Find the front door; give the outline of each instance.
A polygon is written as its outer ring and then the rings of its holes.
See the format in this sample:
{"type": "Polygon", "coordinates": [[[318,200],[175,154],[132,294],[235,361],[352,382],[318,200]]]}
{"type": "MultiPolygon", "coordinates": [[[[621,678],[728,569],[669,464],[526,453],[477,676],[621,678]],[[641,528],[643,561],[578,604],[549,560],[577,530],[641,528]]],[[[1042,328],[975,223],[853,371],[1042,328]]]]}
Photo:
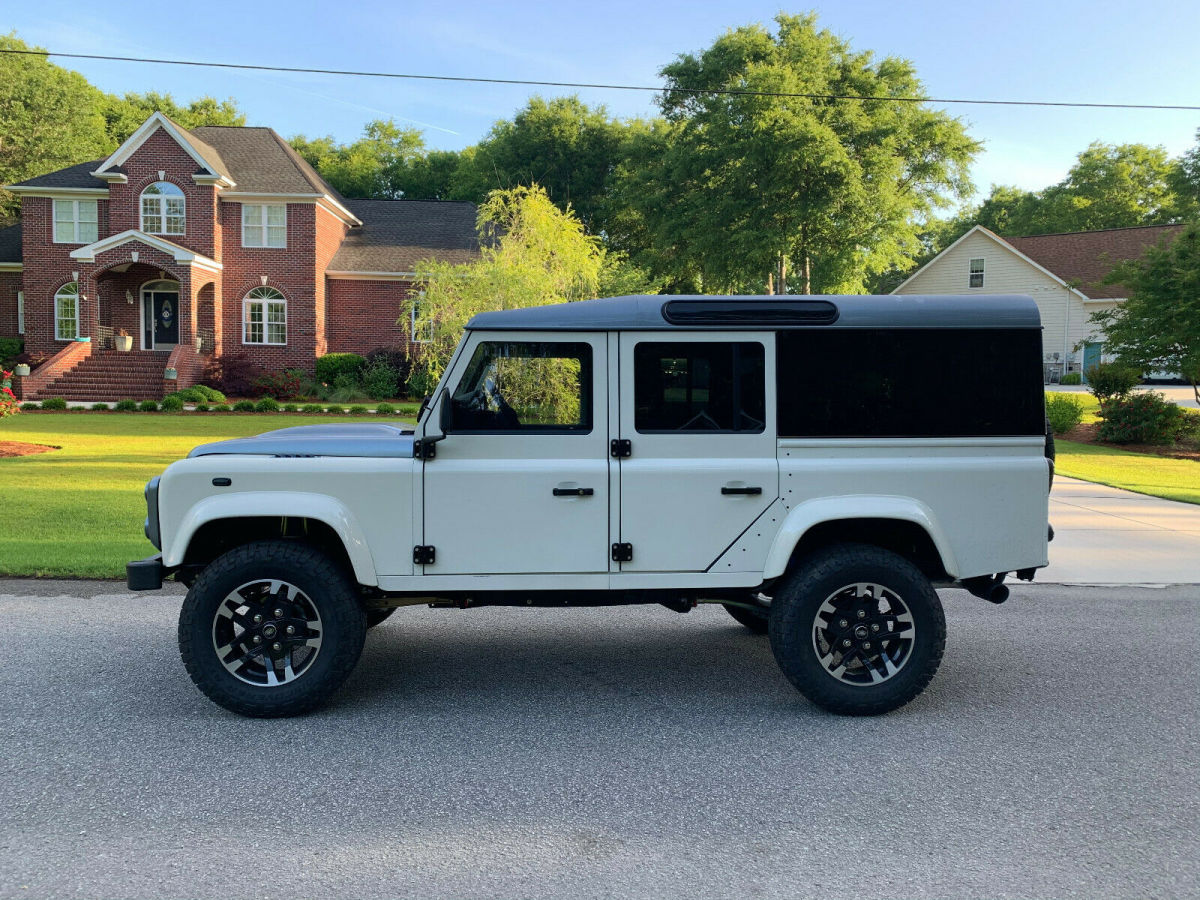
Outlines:
{"type": "Polygon", "coordinates": [[[609,569],[609,482],[607,338],[603,333],[559,333],[469,336],[445,382],[447,389],[425,420],[427,430],[442,418],[441,404],[449,403],[447,437],[436,445],[436,457],[423,463],[424,544],[434,548],[435,562],[424,567],[425,574],[505,574],[606,573],[609,569]]]}
{"type": "Polygon", "coordinates": [[[620,439],[629,441],[628,456],[620,459],[619,543],[630,545],[631,558],[621,564],[621,572],[705,572],[780,495],[775,433],[774,335],[767,333],[740,333],[735,336],[659,332],[620,334],[620,439]]]}
{"type": "Polygon", "coordinates": [[[171,349],[178,343],[179,337],[178,310],[178,292],[166,291],[146,291],[143,297],[143,312],[146,349],[171,349]]]}
{"type": "Polygon", "coordinates": [[[1084,345],[1082,371],[1082,383],[1088,384],[1088,372],[1094,367],[1100,364],[1102,360],[1102,352],[1103,344],[1099,342],[1089,342],[1084,345]]]}

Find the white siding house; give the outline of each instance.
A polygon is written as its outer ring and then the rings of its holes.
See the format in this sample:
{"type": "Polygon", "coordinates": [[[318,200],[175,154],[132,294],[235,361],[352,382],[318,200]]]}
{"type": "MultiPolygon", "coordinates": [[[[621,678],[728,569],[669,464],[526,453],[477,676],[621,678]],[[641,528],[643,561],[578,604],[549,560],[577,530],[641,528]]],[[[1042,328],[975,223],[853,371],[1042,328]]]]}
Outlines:
{"type": "Polygon", "coordinates": [[[1182,226],[1160,226],[1005,239],[977,225],[892,291],[896,294],[1029,294],[1038,305],[1043,323],[1043,353],[1048,373],[1078,371],[1097,362],[1102,357],[1104,336],[1088,319],[1093,312],[1113,308],[1124,300],[1125,289],[1119,285],[1104,285],[1104,278],[1119,262],[1140,256],[1148,246],[1173,237],[1182,226]]]}

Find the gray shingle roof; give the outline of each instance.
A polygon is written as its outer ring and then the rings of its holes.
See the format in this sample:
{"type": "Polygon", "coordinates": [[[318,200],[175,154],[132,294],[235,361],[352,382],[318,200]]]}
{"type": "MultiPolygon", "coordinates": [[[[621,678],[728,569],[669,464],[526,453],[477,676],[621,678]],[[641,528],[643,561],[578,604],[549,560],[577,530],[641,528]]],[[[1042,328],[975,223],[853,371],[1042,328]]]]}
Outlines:
{"type": "Polygon", "coordinates": [[[102,159],[78,164],[73,166],[48,173],[24,181],[13,186],[30,187],[63,188],[95,188],[106,189],[109,184],[92,176],[90,172],[94,171],[105,161],[102,159]]]}
{"type": "Polygon", "coordinates": [[[22,234],[20,223],[0,229],[0,263],[22,262],[22,234]]]}
{"type": "Polygon", "coordinates": [[[378,272],[412,272],[419,261],[432,256],[450,263],[468,262],[478,257],[479,245],[476,229],[477,208],[473,203],[449,201],[384,200],[347,199],[344,204],[365,224],[352,229],[328,268],[333,271],[378,272]]]}
{"type": "Polygon", "coordinates": [[[285,193],[327,193],[337,198],[337,194],[285,140],[269,127],[203,126],[193,130],[192,134],[211,147],[222,158],[238,192],[285,193]]]}

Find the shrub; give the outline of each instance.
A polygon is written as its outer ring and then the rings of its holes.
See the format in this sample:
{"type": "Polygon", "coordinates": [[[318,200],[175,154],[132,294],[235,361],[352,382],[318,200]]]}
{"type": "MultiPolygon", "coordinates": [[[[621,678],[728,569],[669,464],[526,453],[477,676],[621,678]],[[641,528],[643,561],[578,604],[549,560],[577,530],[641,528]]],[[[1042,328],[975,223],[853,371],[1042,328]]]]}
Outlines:
{"type": "Polygon", "coordinates": [[[208,403],[201,402],[196,404],[194,408],[196,412],[206,412],[210,411],[210,407],[208,403]]]}
{"type": "Polygon", "coordinates": [[[54,410],[59,411],[67,409],[67,401],[62,398],[48,398],[42,401],[42,410],[54,410]]]}
{"type": "Polygon", "coordinates": [[[213,412],[231,412],[232,408],[230,405],[222,403],[217,405],[213,407],[213,412]]]}
{"type": "Polygon", "coordinates": [[[20,411],[35,411],[41,408],[37,402],[28,401],[20,404],[20,411]]]}
{"type": "Polygon", "coordinates": [[[94,411],[109,411],[109,407],[107,403],[99,402],[92,404],[91,409],[94,411]]]}
{"type": "Polygon", "coordinates": [[[306,404],[301,407],[301,412],[311,414],[318,414],[324,412],[324,407],[318,404],[306,404]]]}
{"type": "Polygon", "coordinates": [[[10,370],[24,351],[24,341],[20,338],[15,338],[0,337],[0,369],[5,370],[10,370]]]}
{"type": "Polygon", "coordinates": [[[405,348],[378,348],[371,351],[366,355],[367,368],[384,362],[393,369],[396,374],[397,382],[399,386],[405,385],[411,373],[413,358],[405,348]]]}
{"type": "Polygon", "coordinates": [[[1082,418],[1084,408],[1082,401],[1068,394],[1048,394],[1046,401],[1046,410],[1048,419],[1053,432],[1058,435],[1064,434],[1079,424],[1082,418]]]}
{"type": "Polygon", "coordinates": [[[348,413],[350,415],[364,415],[369,413],[368,407],[361,405],[354,405],[349,408],[348,413]]]}
{"type": "Polygon", "coordinates": [[[153,400],[146,400],[138,404],[138,409],[143,412],[154,412],[158,411],[159,406],[157,402],[153,400]]]}
{"type": "Polygon", "coordinates": [[[115,404],[114,409],[115,411],[124,412],[132,412],[137,411],[138,405],[136,401],[131,399],[122,399],[115,404]]]}
{"type": "Polygon", "coordinates": [[[245,354],[231,354],[215,358],[209,365],[204,374],[203,381],[217,385],[223,393],[243,396],[253,393],[255,382],[265,374],[265,370],[245,354]]]}
{"type": "Polygon", "coordinates": [[[325,407],[323,411],[327,414],[334,415],[342,415],[345,411],[343,407],[334,405],[336,406],[331,406],[325,407]]]}
{"type": "Polygon", "coordinates": [[[437,380],[424,365],[417,364],[413,366],[406,384],[406,390],[409,397],[416,398],[421,398],[432,394],[437,385],[437,380]]]}
{"type": "Polygon", "coordinates": [[[179,391],[174,392],[173,396],[177,396],[186,403],[190,403],[194,404],[209,401],[209,396],[198,386],[192,386],[179,391]]]}
{"type": "Polygon", "coordinates": [[[396,411],[396,407],[391,404],[386,402],[382,402],[377,405],[375,414],[383,416],[394,415],[396,411]]]}
{"type": "Polygon", "coordinates": [[[254,401],[248,400],[241,400],[233,405],[232,410],[238,412],[255,412],[255,405],[254,401]]]}
{"type": "Polygon", "coordinates": [[[1189,423],[1186,412],[1177,405],[1165,399],[1162,394],[1147,391],[1110,400],[1099,428],[1099,435],[1102,441],[1118,443],[1169,444],[1183,436],[1188,429],[1189,423]]]}
{"type": "Polygon", "coordinates": [[[269,372],[255,379],[253,387],[256,393],[264,394],[271,398],[277,399],[290,399],[296,397],[300,392],[303,373],[298,370],[287,370],[278,372],[269,372]]]}
{"type": "Polygon", "coordinates": [[[285,412],[293,413],[299,411],[299,405],[292,403],[288,403],[283,406],[282,409],[285,412]]]}
{"type": "Polygon", "coordinates": [[[315,365],[316,380],[326,384],[334,384],[340,375],[349,375],[357,383],[359,374],[366,365],[365,357],[352,353],[331,353],[318,358],[315,365]]]}
{"type": "Polygon", "coordinates": [[[257,402],[253,407],[254,411],[259,412],[277,412],[281,409],[278,401],[271,397],[264,397],[257,402]]]}
{"type": "Polygon", "coordinates": [[[369,364],[363,371],[361,377],[363,389],[371,399],[380,400],[395,396],[398,392],[399,378],[396,370],[386,359],[380,358],[369,364]]]}
{"type": "Polygon", "coordinates": [[[1088,389],[1098,400],[1103,411],[1111,399],[1125,397],[1140,381],[1140,373],[1118,362],[1112,363],[1101,363],[1088,369],[1086,373],[1088,381],[1088,389]]]}
{"type": "Polygon", "coordinates": [[[220,391],[206,385],[200,384],[190,389],[203,395],[201,398],[209,403],[224,403],[227,397],[220,391]]]}
{"type": "Polygon", "coordinates": [[[178,396],[169,396],[164,398],[161,404],[161,410],[164,412],[179,412],[183,410],[184,406],[184,402],[182,398],[178,396]]]}
{"type": "Polygon", "coordinates": [[[1080,385],[1082,382],[1082,378],[1080,372],[1072,372],[1064,374],[1061,378],[1060,384],[1065,385],[1080,385]]]}

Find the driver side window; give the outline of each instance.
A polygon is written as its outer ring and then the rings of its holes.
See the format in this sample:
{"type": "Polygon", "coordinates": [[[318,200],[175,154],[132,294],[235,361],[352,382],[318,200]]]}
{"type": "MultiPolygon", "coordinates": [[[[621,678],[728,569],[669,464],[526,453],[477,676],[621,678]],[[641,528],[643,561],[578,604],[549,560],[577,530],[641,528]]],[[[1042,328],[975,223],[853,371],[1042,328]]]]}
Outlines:
{"type": "Polygon", "coordinates": [[[763,344],[755,342],[639,342],[634,349],[634,382],[635,428],[640,433],[685,432],[735,433],[763,432],[765,425],[765,358],[763,344]]]}
{"type": "Polygon", "coordinates": [[[450,401],[451,427],[454,432],[496,433],[543,432],[590,432],[592,425],[591,393],[592,375],[592,349],[589,344],[569,342],[505,342],[482,342],[476,349],[450,401]]]}

